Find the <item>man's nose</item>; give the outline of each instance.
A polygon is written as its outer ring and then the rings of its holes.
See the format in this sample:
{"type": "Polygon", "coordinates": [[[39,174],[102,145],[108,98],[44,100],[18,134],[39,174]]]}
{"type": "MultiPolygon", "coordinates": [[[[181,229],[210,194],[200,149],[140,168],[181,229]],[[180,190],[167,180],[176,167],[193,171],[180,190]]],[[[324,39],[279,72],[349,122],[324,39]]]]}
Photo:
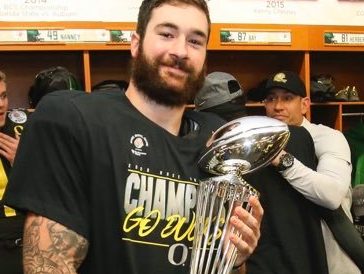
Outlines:
{"type": "Polygon", "coordinates": [[[171,53],[171,54],[183,59],[187,57],[188,53],[187,44],[186,38],[181,36],[176,39],[175,40],[172,46],[171,53]]]}
{"type": "Polygon", "coordinates": [[[274,102],[274,108],[277,109],[282,109],[284,105],[284,100],[282,100],[282,99],[278,97],[274,102]]]}

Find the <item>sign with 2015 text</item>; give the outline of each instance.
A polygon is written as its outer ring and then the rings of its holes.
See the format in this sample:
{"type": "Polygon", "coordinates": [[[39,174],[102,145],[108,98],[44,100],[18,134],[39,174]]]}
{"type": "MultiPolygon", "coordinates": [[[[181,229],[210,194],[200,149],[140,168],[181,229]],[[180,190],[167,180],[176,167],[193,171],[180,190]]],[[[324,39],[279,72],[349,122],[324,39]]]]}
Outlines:
{"type": "MultiPolygon", "coordinates": [[[[233,23],[288,24],[321,25],[341,25],[364,26],[364,0],[205,0],[208,4],[213,23],[233,23]]],[[[0,0],[0,21],[82,21],[105,22],[136,22],[137,18],[138,10],[142,0],[28,0],[0,0]]]]}

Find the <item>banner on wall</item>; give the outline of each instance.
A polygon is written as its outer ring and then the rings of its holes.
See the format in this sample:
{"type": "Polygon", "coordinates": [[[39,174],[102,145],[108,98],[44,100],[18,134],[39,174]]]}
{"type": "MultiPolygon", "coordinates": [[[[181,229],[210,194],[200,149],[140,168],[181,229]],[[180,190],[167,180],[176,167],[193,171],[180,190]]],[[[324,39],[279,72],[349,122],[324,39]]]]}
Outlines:
{"type": "MultiPolygon", "coordinates": [[[[208,0],[212,22],[217,23],[289,24],[318,25],[333,25],[364,26],[364,0],[208,0]]],[[[90,21],[99,22],[135,22],[137,17],[138,10],[141,0],[76,0],[0,0],[0,21],[90,21]]]]}

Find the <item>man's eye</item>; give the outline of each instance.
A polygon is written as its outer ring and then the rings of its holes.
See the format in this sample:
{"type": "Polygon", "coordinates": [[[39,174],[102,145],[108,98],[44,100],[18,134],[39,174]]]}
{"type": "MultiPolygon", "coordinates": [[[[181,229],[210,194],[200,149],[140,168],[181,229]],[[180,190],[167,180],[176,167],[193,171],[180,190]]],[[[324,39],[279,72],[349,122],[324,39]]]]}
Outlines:
{"type": "Polygon", "coordinates": [[[174,36],[170,33],[166,32],[162,32],[160,33],[159,34],[159,35],[164,37],[167,38],[171,38],[174,36]]]}
{"type": "Polygon", "coordinates": [[[201,46],[203,44],[200,40],[196,39],[190,39],[190,41],[189,42],[194,45],[201,46]]]}
{"type": "Polygon", "coordinates": [[[293,96],[287,95],[289,96],[284,96],[283,99],[284,101],[289,102],[293,100],[295,98],[293,96]]]}

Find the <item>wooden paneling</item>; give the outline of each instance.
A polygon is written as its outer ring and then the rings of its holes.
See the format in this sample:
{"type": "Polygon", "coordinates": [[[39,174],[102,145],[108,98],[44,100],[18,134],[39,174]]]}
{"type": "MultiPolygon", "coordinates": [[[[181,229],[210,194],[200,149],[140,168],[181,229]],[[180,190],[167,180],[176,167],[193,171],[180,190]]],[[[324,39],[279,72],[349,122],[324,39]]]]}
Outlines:
{"type": "MultiPolygon", "coordinates": [[[[281,70],[291,70],[297,72],[305,82],[309,93],[310,76],[320,74],[331,74],[334,78],[337,89],[341,89],[347,85],[355,85],[359,92],[360,98],[364,101],[364,79],[363,75],[364,61],[364,46],[334,45],[324,45],[324,33],[329,31],[336,32],[363,32],[363,27],[327,26],[286,25],[249,24],[213,24],[208,48],[207,63],[208,72],[217,71],[223,71],[233,74],[239,81],[246,92],[255,87],[264,79],[274,72],[281,70]],[[221,44],[220,39],[220,29],[234,29],[262,31],[289,31],[291,35],[291,43],[282,45],[262,44],[221,44]]],[[[128,44],[108,43],[82,43],[44,44],[40,42],[23,44],[13,43],[0,43],[0,70],[4,70],[8,76],[8,87],[11,107],[28,107],[27,94],[35,76],[40,70],[57,65],[64,66],[74,73],[84,85],[85,91],[91,91],[92,86],[104,80],[128,80],[130,56],[128,44]]],[[[346,116],[342,114],[347,112],[364,113],[364,102],[337,102],[320,104],[314,103],[307,117],[313,121],[325,124],[343,131],[352,125],[362,117],[358,116],[346,116]]],[[[0,22],[0,29],[88,29],[131,30],[135,29],[135,23],[71,22],[0,22]]],[[[256,103],[248,103],[248,114],[264,114],[264,108],[262,104],[256,103]]]]}

